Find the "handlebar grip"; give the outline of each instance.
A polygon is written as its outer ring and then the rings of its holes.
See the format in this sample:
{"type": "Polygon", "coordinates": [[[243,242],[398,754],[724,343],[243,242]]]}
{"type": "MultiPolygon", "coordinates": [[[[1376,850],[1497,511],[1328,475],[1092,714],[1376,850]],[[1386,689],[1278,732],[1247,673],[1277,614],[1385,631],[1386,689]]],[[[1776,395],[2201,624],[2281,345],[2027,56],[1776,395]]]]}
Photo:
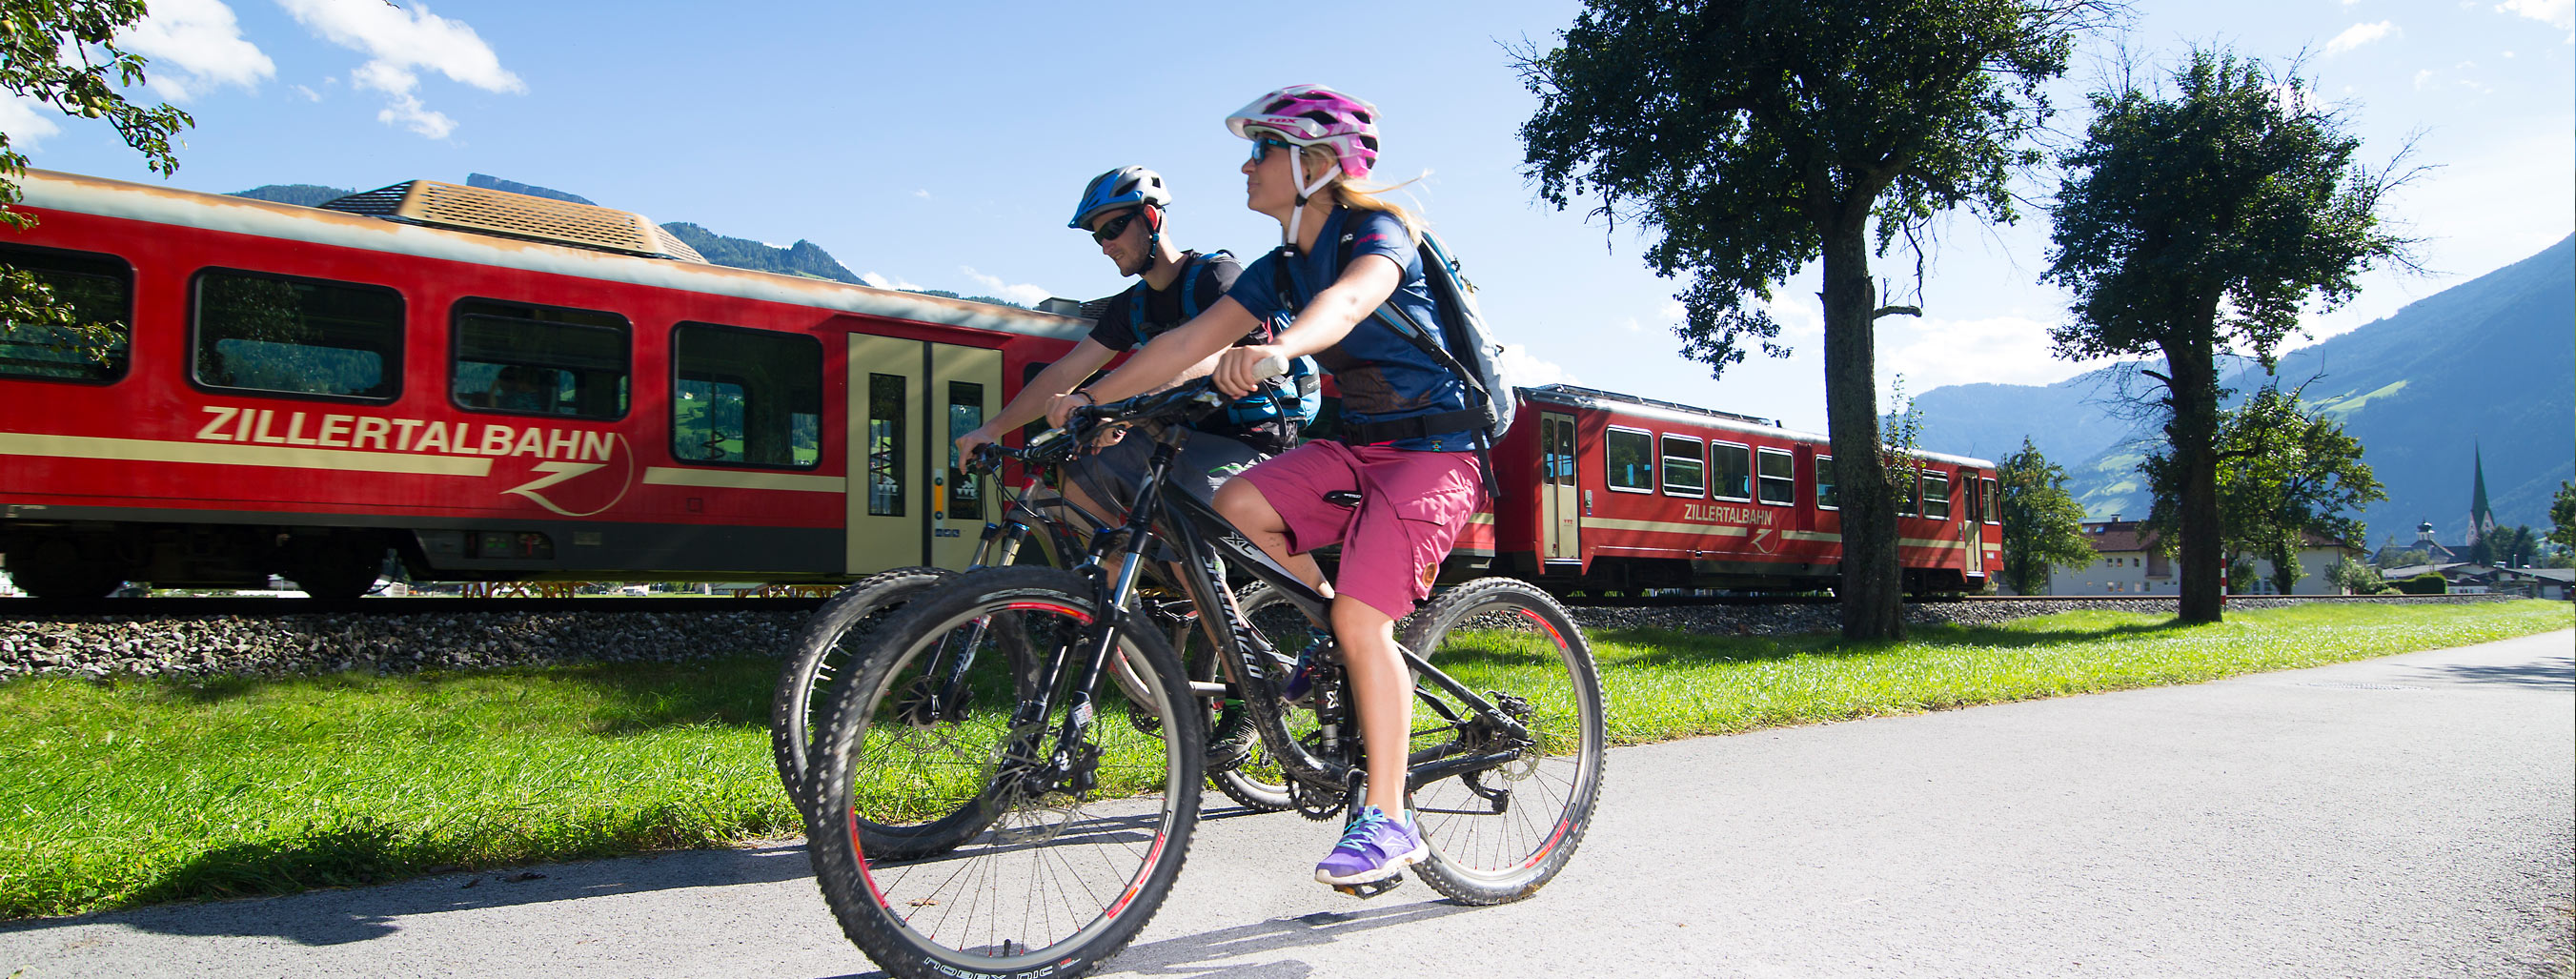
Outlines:
{"type": "Polygon", "coordinates": [[[1291,362],[1285,356],[1274,355],[1260,361],[1253,369],[1257,380],[1263,380],[1287,374],[1291,362]]]}

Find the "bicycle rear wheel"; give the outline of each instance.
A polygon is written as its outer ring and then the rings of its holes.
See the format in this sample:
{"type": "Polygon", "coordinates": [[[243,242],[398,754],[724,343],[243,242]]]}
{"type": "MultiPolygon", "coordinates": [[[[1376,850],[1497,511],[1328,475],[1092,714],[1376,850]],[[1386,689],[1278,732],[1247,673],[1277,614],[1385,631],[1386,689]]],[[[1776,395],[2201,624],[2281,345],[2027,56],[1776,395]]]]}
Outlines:
{"type": "Polygon", "coordinates": [[[1412,793],[1417,827],[1432,852],[1416,871],[1440,893],[1467,904],[1505,903],[1532,895],[1562,869],[1580,842],[1598,798],[1606,737],[1603,697],[1588,642],[1560,605],[1535,586],[1507,578],[1473,580],[1441,595],[1410,619],[1400,641],[1517,720],[1528,732],[1522,739],[1478,719],[1456,697],[1429,683],[1417,684],[1412,759],[1415,770],[1436,761],[1513,753],[1515,758],[1493,767],[1423,784],[1412,793]]]}
{"type": "Polygon", "coordinates": [[[821,818],[809,842],[820,888],[847,935],[888,972],[904,977],[1074,975],[1123,948],[1155,913],[1183,862],[1197,817],[1203,749],[1195,702],[1167,642],[1148,628],[1122,629],[1119,650],[1140,683],[1143,710],[1163,720],[1159,737],[1118,720],[1131,694],[1104,675],[1077,770],[1089,772],[1094,788],[1047,771],[1057,732],[1068,722],[1065,690],[1049,695],[1044,717],[981,698],[962,722],[924,725],[915,698],[926,664],[949,661],[972,639],[972,682],[979,691],[1008,692],[1015,648],[1046,657],[1067,646],[1079,654],[1098,614],[1089,580],[1077,573],[1038,567],[978,571],[912,603],[888,625],[874,650],[836,690],[817,739],[812,770],[814,812],[841,814],[837,824],[821,818]],[[937,846],[906,846],[894,841],[910,829],[937,846]]]}

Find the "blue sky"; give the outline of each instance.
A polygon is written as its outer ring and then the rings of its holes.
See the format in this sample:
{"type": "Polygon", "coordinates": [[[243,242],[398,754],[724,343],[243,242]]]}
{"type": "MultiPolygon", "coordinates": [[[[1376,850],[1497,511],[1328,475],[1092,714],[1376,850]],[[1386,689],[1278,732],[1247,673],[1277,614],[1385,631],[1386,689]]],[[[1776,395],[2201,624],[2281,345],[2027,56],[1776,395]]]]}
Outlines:
{"type": "MultiPolygon", "coordinates": [[[[1383,176],[1403,179],[1463,260],[1504,340],[1524,348],[1533,380],[1561,380],[1825,426],[1813,268],[1776,291],[1795,357],[1747,360],[1718,381],[1677,354],[1675,289],[1641,266],[1642,239],[1533,202],[1516,130],[1536,104],[1509,66],[1504,44],[1551,41],[1581,7],[1561,0],[1445,4],[1179,5],[1110,8],[1056,3],[388,3],[384,0],[162,0],[128,46],[155,59],[151,93],[195,114],[172,185],[214,192],[285,182],[365,188],[479,172],[580,193],[604,204],[781,244],[808,237],[873,281],[1021,298],[1105,296],[1124,283],[1064,217],[1089,176],[1127,162],[1162,170],[1178,195],[1172,230],[1185,245],[1254,255],[1277,242],[1277,225],[1241,208],[1241,142],[1222,129],[1222,116],[1264,91],[1297,81],[1333,84],[1378,103],[1384,118],[1383,176]]],[[[2103,79],[2118,45],[2151,64],[2170,65],[2189,44],[2218,42],[2277,63],[2306,52],[2305,72],[2326,96],[2342,101],[2374,167],[2415,136],[2415,163],[2433,167],[2391,204],[2390,215],[2419,237],[2430,276],[2373,275],[2355,303],[2309,320],[2315,338],[2345,331],[2551,244],[2576,227],[2576,0],[2143,0],[2126,32],[2094,39],[2058,93],[2060,130],[2081,133],[2083,92],[2103,79]]],[[[1881,321],[1882,382],[1901,374],[1909,391],[1980,381],[2046,384],[2084,368],[2048,357],[2044,329],[2063,314],[2064,294],[2036,282],[2048,240],[2044,214],[2005,228],[1957,219],[1942,226],[1920,298],[1925,319],[1881,321]]],[[[156,181],[103,127],[0,100],[0,126],[42,168],[156,181]]],[[[1910,258],[1878,266],[1897,299],[1913,299],[1910,258]]]]}

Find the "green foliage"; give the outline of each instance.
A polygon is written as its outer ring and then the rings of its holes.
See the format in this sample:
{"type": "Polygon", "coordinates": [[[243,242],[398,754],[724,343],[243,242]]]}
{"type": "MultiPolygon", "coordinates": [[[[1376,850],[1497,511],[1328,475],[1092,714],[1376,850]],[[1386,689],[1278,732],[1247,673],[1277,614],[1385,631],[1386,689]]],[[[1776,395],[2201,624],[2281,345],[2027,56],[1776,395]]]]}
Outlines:
{"type": "MultiPolygon", "coordinates": [[[[76,118],[105,119],[128,145],[143,155],[148,169],[167,176],[178,166],[170,137],[194,121],[187,113],[166,104],[146,108],[128,103],[119,89],[144,84],[146,58],[117,48],[114,35],[138,22],[147,12],[142,0],[8,0],[0,5],[0,85],[9,95],[48,106],[76,118]]],[[[0,266],[0,322],[60,339],[53,346],[103,362],[122,353],[122,325],[84,319],[42,277],[24,270],[0,266]]],[[[28,159],[0,131],[0,224],[21,231],[37,223],[33,216],[8,206],[22,199],[17,180],[24,176],[28,159]]]]}
{"type": "Polygon", "coordinates": [[[2308,80],[2223,51],[2193,50],[2188,64],[2173,74],[2173,96],[2131,85],[2089,96],[2096,115],[2082,144],[2059,160],[2070,171],[2051,210],[2055,225],[2047,279],[2075,292],[2074,319],[2051,332],[2061,356],[2074,360],[2166,352],[2182,337],[2222,339],[2265,359],[2294,328],[2312,295],[2328,310],[2358,294],[2357,275],[2381,260],[2403,260],[2406,241],[2379,228],[2381,198],[2403,180],[2353,163],[2361,138],[2346,133],[2340,114],[2318,101],[2308,80]]]}
{"type": "Polygon", "coordinates": [[[2440,574],[2428,571],[2394,584],[2399,593],[2414,595],[2433,595],[2446,594],[2448,590],[2448,583],[2440,574]]]}
{"type": "Polygon", "coordinates": [[[2345,557],[2326,572],[2328,581],[2344,593],[2359,595],[2376,594],[2385,591],[2387,587],[2378,569],[2349,557],[2345,557]]]}
{"type": "Polygon", "coordinates": [[[2533,565],[2544,538],[2527,525],[2518,525],[2513,527],[2498,527],[2480,536],[2470,549],[2469,560],[2475,563],[2501,567],[2521,567],[2533,565]]]}
{"type": "Polygon", "coordinates": [[[2079,567],[2095,560],[2096,552],[2082,531],[2083,510],[2065,489],[2066,472],[2043,456],[2027,436],[2020,451],[2004,458],[1996,471],[2001,498],[1998,505],[2003,543],[2003,576],[2021,594],[2046,594],[2053,567],[2079,567]]]}
{"type": "Polygon", "coordinates": [[[2552,526],[2546,535],[2547,540],[2564,548],[2576,549],[2576,485],[2563,480],[2552,499],[2549,513],[2552,526]]]}
{"type": "Polygon", "coordinates": [[[2385,568],[2407,567],[2432,563],[2429,551],[2417,548],[2396,549],[2392,547],[2383,549],[2375,563],[2378,567],[2385,568]]]}
{"type": "MultiPolygon", "coordinates": [[[[1522,127],[1526,166],[1545,200],[1560,208],[1589,195],[1597,217],[1641,221],[1662,234],[1644,257],[1662,277],[1688,276],[1684,353],[1719,375],[1754,343],[1770,356],[1787,356],[1776,324],[1757,300],[1820,254],[1854,253],[1875,215],[1881,253],[1893,237],[1961,204],[1995,221],[2016,218],[2008,177],[2039,158],[2019,141],[2046,121],[2050,110],[2042,85],[2065,70],[2076,30],[2101,18],[2111,6],[2084,0],[2008,0],[1962,4],[1933,0],[1592,0],[1552,51],[1516,51],[1518,67],[1541,107],[1522,127]]],[[[1827,330],[1865,328],[1836,322],[1829,310],[1827,330]]]]}

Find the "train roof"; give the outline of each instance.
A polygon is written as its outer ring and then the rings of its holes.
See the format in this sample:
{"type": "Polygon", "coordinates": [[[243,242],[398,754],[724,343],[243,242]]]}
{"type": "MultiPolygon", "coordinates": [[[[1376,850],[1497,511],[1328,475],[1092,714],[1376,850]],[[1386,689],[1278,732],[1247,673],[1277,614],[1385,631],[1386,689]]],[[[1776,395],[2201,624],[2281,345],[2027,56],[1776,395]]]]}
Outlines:
{"type": "MultiPolygon", "coordinates": [[[[1830,441],[1823,435],[1787,429],[1775,420],[1615,392],[1563,384],[1517,388],[1529,401],[1590,409],[1612,411],[1621,415],[1822,444],[1830,441]]],[[[1913,454],[1927,460],[1987,469],[1995,468],[1993,461],[1918,449],[1913,454]]]]}
{"type": "Polygon", "coordinates": [[[1086,337],[1090,324],[1078,318],[962,300],[664,258],[650,258],[474,231],[459,230],[315,208],[29,168],[20,182],[24,206],[562,275],[791,304],[915,322],[1070,340],[1086,337]]]}

